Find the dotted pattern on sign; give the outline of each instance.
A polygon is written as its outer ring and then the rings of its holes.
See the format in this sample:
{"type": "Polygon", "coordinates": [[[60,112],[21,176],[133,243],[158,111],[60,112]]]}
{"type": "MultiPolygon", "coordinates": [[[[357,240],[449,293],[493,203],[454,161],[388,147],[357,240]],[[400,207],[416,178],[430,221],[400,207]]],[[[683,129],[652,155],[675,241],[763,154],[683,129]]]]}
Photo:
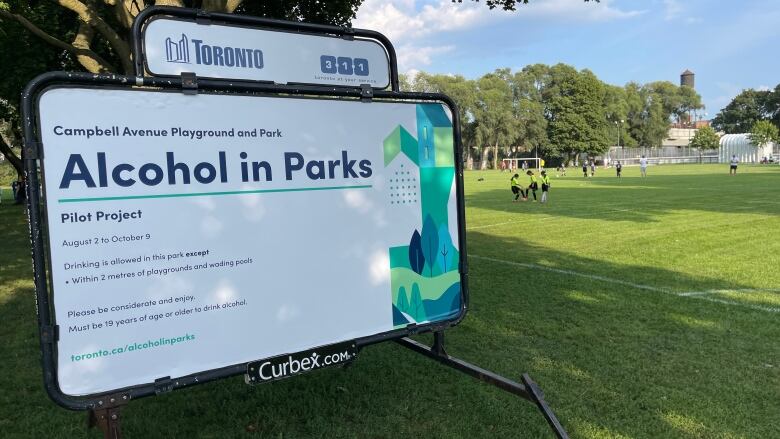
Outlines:
{"type": "Polygon", "coordinates": [[[390,174],[388,179],[389,187],[390,204],[397,205],[401,205],[418,203],[418,183],[416,180],[416,175],[404,168],[402,163],[401,169],[390,174]]]}

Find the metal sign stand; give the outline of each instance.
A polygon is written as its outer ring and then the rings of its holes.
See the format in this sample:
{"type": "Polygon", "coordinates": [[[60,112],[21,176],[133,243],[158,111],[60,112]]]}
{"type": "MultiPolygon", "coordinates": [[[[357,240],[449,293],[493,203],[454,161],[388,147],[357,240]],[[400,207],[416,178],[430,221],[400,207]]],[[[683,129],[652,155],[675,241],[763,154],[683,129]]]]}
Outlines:
{"type": "Polygon", "coordinates": [[[122,407],[128,403],[130,399],[129,395],[124,394],[122,395],[111,395],[98,401],[97,406],[88,411],[87,422],[88,428],[99,428],[103,433],[105,439],[122,439],[120,424],[122,407]]]}
{"type": "Polygon", "coordinates": [[[522,375],[523,385],[492,372],[451,356],[447,354],[444,348],[444,331],[438,331],[433,333],[434,337],[434,345],[430,347],[406,337],[395,340],[398,344],[415,352],[433,359],[443,364],[477,379],[485,382],[536,404],[558,439],[568,439],[568,435],[544,399],[543,392],[527,373],[522,375]]]}

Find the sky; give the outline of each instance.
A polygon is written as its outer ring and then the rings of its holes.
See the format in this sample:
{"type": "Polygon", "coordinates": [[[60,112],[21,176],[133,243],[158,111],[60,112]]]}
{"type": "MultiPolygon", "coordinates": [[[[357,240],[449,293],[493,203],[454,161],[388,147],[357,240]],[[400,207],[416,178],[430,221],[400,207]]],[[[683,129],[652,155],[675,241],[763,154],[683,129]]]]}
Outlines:
{"type": "Polygon", "coordinates": [[[533,0],[511,12],[488,8],[484,2],[440,0],[365,0],[353,22],[354,27],[380,31],[390,38],[396,49],[400,71],[405,74],[419,70],[431,73],[460,74],[468,78],[475,78],[499,68],[522,69],[525,65],[566,63],[581,69],[589,69],[605,82],[621,86],[631,81],[642,83],[664,80],[679,84],[679,75],[687,68],[695,73],[696,87],[706,107],[707,118],[712,118],[742,90],[748,88],[763,89],[774,88],[780,81],[780,0],[603,0],[599,3],[576,0],[533,0]]]}

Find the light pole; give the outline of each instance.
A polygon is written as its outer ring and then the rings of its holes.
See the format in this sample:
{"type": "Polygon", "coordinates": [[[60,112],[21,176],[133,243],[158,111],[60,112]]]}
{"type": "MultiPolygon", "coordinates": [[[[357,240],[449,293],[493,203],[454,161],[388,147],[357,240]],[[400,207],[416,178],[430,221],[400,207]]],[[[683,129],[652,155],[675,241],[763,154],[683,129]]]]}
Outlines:
{"type": "Polygon", "coordinates": [[[614,122],[617,128],[617,135],[618,133],[617,140],[617,147],[620,147],[621,141],[621,133],[622,123],[624,123],[624,120],[620,119],[619,121],[615,120],[614,122]]]}

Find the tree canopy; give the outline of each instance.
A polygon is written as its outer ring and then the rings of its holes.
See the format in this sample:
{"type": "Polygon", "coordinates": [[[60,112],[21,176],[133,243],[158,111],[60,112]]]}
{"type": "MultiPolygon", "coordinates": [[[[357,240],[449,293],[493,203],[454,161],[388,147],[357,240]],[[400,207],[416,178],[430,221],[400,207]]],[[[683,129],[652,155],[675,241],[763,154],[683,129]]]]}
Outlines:
{"type": "Polygon", "coordinates": [[[750,89],[744,90],[738,95],[724,108],[720,111],[712,121],[713,127],[728,134],[750,132],[757,121],[771,121],[775,127],[780,128],[780,83],[773,90],[758,90],[750,89]]]}
{"type": "Polygon", "coordinates": [[[780,129],[771,122],[767,120],[759,120],[751,127],[750,136],[751,141],[754,145],[761,146],[771,142],[776,142],[780,141],[780,129]]]}
{"type": "Polygon", "coordinates": [[[711,126],[705,126],[698,130],[690,142],[690,146],[702,150],[706,150],[717,149],[719,146],[720,137],[711,126]]]}
{"type": "Polygon", "coordinates": [[[652,147],[660,146],[668,131],[673,120],[682,120],[690,110],[702,108],[700,96],[692,89],[661,81],[641,85],[633,82],[621,87],[603,83],[590,70],[579,70],[564,64],[551,65],[535,64],[514,72],[509,69],[500,69],[472,81],[460,76],[436,75],[420,72],[412,77],[401,76],[402,89],[413,91],[442,92],[452,97],[458,105],[462,124],[464,156],[480,160],[482,168],[489,163],[496,167],[498,159],[536,153],[541,156],[569,161],[578,154],[596,155],[604,152],[621,138],[621,145],[652,147]]]}

